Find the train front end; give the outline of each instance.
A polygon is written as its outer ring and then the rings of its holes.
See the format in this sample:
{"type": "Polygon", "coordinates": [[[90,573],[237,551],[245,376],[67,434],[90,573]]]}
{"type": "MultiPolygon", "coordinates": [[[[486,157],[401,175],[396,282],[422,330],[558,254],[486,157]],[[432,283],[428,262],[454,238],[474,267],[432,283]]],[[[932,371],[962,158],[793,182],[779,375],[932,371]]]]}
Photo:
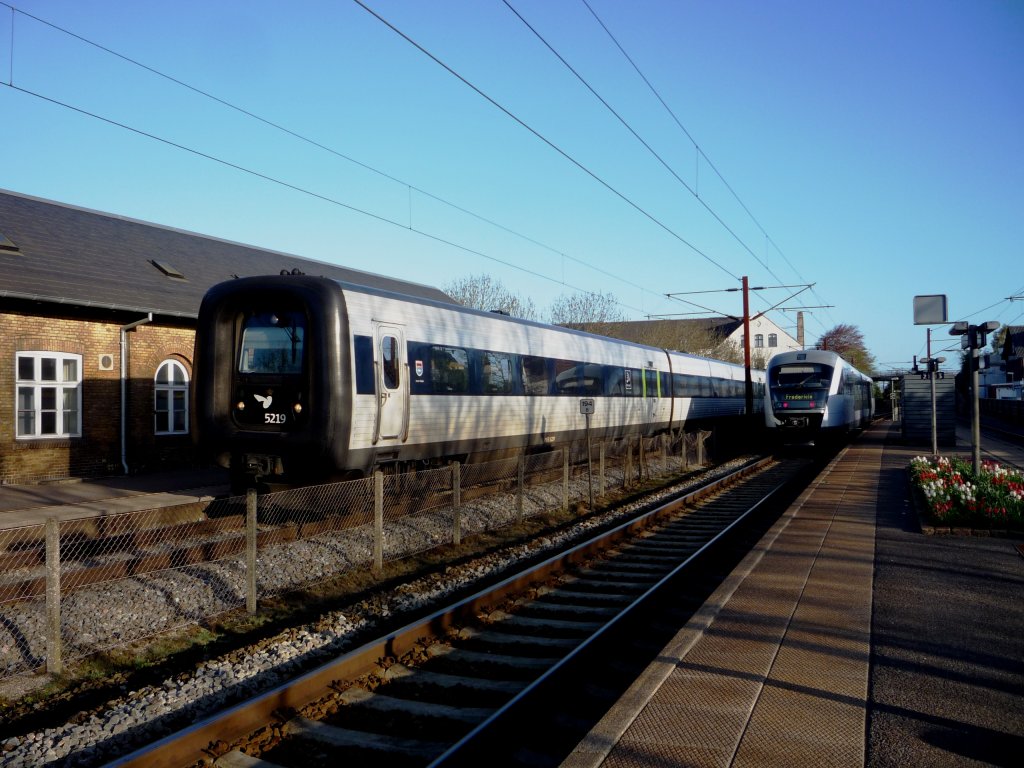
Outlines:
{"type": "Polygon", "coordinates": [[[338,404],[342,401],[342,366],[338,360],[344,305],[338,285],[332,281],[302,276],[282,275],[237,279],[214,286],[205,296],[200,311],[196,335],[192,400],[193,439],[205,456],[230,470],[232,486],[237,489],[256,484],[299,484],[327,475],[337,462],[335,437],[340,423],[338,404]]]}
{"type": "Polygon", "coordinates": [[[799,353],[770,361],[767,373],[767,396],[765,406],[766,425],[786,441],[812,440],[821,430],[828,413],[828,403],[835,367],[823,362],[809,359],[806,354],[799,353]]]}

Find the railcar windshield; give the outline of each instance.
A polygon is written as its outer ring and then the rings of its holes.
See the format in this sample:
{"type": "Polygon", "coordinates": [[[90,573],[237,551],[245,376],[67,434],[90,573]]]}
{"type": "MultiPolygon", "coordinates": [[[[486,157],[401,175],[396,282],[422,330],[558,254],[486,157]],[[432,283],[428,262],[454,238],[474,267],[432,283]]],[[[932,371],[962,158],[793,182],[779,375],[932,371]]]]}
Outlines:
{"type": "Polygon", "coordinates": [[[796,407],[812,408],[824,406],[827,399],[834,368],[825,364],[801,362],[774,366],[768,372],[769,387],[777,407],[791,408],[796,407]]]}
{"type": "Polygon", "coordinates": [[[306,319],[300,312],[264,312],[248,315],[243,321],[238,369],[240,373],[255,374],[296,374],[302,372],[306,331],[306,319]]]}

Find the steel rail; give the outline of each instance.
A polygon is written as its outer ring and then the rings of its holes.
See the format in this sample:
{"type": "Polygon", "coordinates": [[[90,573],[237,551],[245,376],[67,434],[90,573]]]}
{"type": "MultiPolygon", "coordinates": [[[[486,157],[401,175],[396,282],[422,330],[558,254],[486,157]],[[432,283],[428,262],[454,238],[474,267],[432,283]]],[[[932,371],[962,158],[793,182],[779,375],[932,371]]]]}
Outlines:
{"type": "MultiPolygon", "coordinates": [[[[208,717],[188,727],[107,763],[105,768],[182,768],[209,756],[208,748],[216,742],[230,742],[244,737],[270,722],[278,711],[296,710],[331,693],[331,684],[340,679],[354,679],[372,672],[382,657],[399,657],[410,651],[426,636],[443,636],[448,629],[474,618],[476,614],[571,566],[584,561],[709,495],[763,469],[775,461],[770,457],[751,461],[730,473],[662,504],[507,578],[464,599],[362,646],[274,688],[208,717]]],[[[494,714],[502,713],[523,697],[521,693],[494,714]]],[[[527,690],[540,684],[538,679],[527,690]]],[[[733,521],[723,532],[735,526],[733,521]]],[[[468,735],[456,747],[467,742],[468,735]]],[[[479,727],[469,735],[479,733],[479,727]]]]}

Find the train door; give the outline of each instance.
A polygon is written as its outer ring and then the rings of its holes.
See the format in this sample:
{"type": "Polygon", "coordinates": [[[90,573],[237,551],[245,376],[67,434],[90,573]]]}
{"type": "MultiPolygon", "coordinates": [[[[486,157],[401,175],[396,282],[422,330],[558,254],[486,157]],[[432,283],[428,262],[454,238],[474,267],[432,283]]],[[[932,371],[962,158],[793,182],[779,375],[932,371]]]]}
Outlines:
{"type": "Polygon", "coordinates": [[[649,432],[651,427],[659,421],[659,374],[657,370],[653,368],[647,368],[643,370],[644,378],[645,413],[644,416],[647,428],[644,432],[649,432]]]}
{"type": "Polygon", "coordinates": [[[377,323],[375,329],[375,360],[377,403],[377,439],[381,440],[404,439],[407,431],[409,387],[406,348],[403,329],[396,325],[377,323]]]}

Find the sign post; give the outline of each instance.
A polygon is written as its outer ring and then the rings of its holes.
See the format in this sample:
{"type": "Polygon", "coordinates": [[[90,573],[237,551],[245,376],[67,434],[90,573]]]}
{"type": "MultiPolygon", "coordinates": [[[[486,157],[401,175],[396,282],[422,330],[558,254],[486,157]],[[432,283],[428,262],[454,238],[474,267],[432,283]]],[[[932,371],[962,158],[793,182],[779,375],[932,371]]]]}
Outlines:
{"type": "Polygon", "coordinates": [[[586,442],[588,462],[588,479],[590,510],[594,512],[593,478],[592,473],[592,458],[590,428],[590,418],[595,410],[595,400],[591,398],[584,398],[580,400],[580,412],[585,416],[586,424],[586,442]]]}
{"type": "MultiPolygon", "coordinates": [[[[943,324],[947,322],[948,307],[946,294],[934,294],[932,295],[915,295],[913,301],[914,325],[926,325],[943,324]]],[[[944,362],[944,358],[933,358],[931,347],[931,327],[926,330],[927,344],[927,361],[931,392],[931,426],[932,452],[933,456],[937,456],[937,437],[935,391],[935,377],[938,371],[938,364],[944,362]]]]}

